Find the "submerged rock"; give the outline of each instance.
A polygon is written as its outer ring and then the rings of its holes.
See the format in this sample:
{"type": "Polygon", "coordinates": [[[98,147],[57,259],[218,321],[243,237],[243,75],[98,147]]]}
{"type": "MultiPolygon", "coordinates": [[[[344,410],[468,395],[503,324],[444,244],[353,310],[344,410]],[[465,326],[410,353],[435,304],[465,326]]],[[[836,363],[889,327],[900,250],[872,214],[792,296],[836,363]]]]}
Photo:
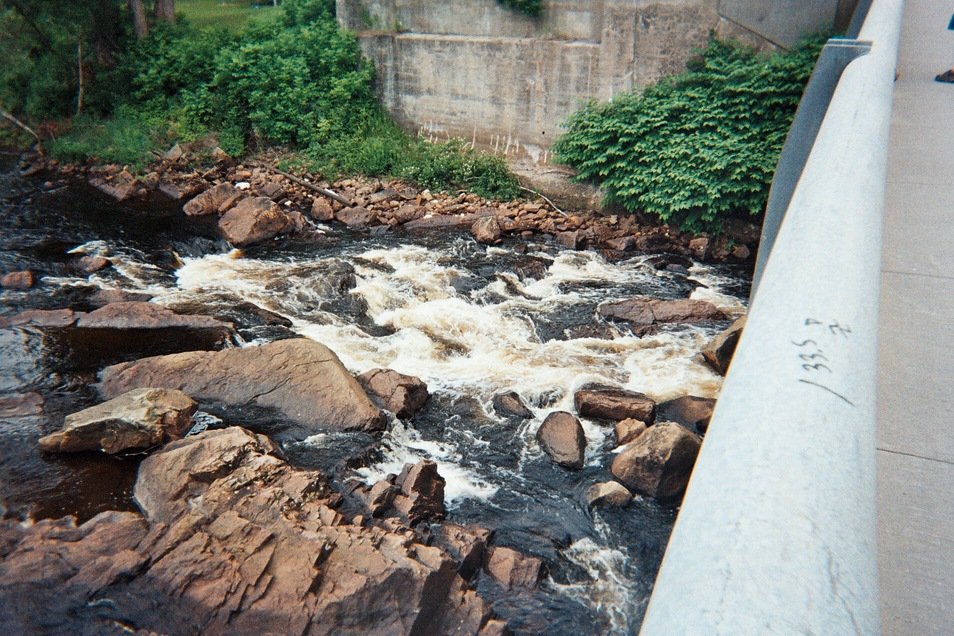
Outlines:
{"type": "Polygon", "coordinates": [[[739,340],[746,324],[746,316],[744,315],[734,321],[727,329],[716,336],[703,349],[702,354],[708,364],[719,374],[726,375],[739,340]]]}
{"type": "Polygon", "coordinates": [[[485,604],[457,573],[457,563],[443,550],[418,543],[410,533],[352,524],[334,510],[336,497],[320,473],[296,470],[274,456],[271,442],[236,427],[175,441],[141,463],[134,496],[144,514],[107,512],[76,528],[68,519],[41,522],[29,527],[10,522],[0,522],[0,544],[5,546],[0,572],[0,620],[11,633],[114,633],[118,624],[128,631],[170,634],[289,634],[338,635],[487,634],[501,627],[485,604]]]}
{"type": "Polygon", "coordinates": [[[574,396],[574,405],[580,416],[618,421],[631,418],[650,424],[655,420],[655,414],[656,406],[654,401],[644,394],[638,392],[614,388],[585,388],[576,392],[574,396]]]}
{"type": "Polygon", "coordinates": [[[672,499],[682,494],[688,482],[701,443],[699,437],[680,425],[672,422],[663,422],[652,426],[624,449],[611,464],[611,473],[629,489],[662,500],[672,499]]]}
{"type": "Polygon", "coordinates": [[[48,452],[76,452],[100,450],[112,454],[131,449],[147,448],[172,440],[180,439],[191,426],[191,418],[197,408],[196,402],[180,391],[166,389],[144,388],[128,392],[108,401],[67,416],[62,430],[41,438],[39,442],[41,450],[48,452]]]}
{"type": "Polygon", "coordinates": [[[28,392],[22,394],[4,395],[0,395],[0,418],[7,418],[30,417],[43,414],[44,399],[39,393],[33,392],[28,392]]]}
{"type": "Polygon", "coordinates": [[[586,440],[582,426],[577,418],[570,413],[561,411],[557,411],[549,414],[536,432],[536,438],[545,452],[559,465],[569,469],[580,469],[583,465],[586,444],[586,440]]]}
{"type": "Polygon", "coordinates": [[[429,396],[426,384],[417,377],[401,374],[392,369],[372,369],[356,378],[369,394],[370,397],[382,407],[394,413],[397,417],[404,419],[413,416],[425,403],[429,396]]]}
{"type": "Polygon", "coordinates": [[[145,387],[178,388],[199,401],[233,407],[255,406],[274,410],[281,416],[310,432],[357,430],[372,431],[384,429],[385,421],[382,411],[373,405],[359,384],[330,349],[312,340],[300,338],[277,341],[260,346],[209,352],[191,352],[153,357],[108,367],[101,373],[99,389],[109,399],[134,388],[145,387]]]}
{"type": "Polygon", "coordinates": [[[726,319],[725,314],[714,305],[706,301],[685,299],[669,300],[643,296],[639,296],[626,300],[599,305],[598,313],[605,318],[628,322],[635,335],[647,335],[653,333],[660,324],[671,324],[694,323],[726,319]]]}
{"type": "Polygon", "coordinates": [[[30,289],[35,285],[36,281],[33,273],[28,270],[10,272],[0,277],[0,288],[14,290],[26,290],[30,289]]]}
{"type": "Polygon", "coordinates": [[[509,417],[511,416],[523,419],[533,418],[533,414],[524,403],[519,394],[512,391],[503,393],[493,396],[492,403],[493,407],[496,413],[504,417],[509,417]]]}

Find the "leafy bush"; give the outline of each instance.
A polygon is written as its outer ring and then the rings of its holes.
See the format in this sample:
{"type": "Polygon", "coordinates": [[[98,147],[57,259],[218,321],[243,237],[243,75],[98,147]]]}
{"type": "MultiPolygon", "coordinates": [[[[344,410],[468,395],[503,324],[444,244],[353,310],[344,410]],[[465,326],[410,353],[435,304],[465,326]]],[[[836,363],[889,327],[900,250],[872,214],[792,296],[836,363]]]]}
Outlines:
{"type": "Polygon", "coordinates": [[[590,103],[569,118],[566,133],[554,144],[558,159],[579,170],[578,179],[599,182],[607,192],[607,198],[629,210],[653,213],[664,221],[677,223],[687,230],[717,230],[724,215],[739,213],[758,214],[763,211],[776,163],[802,93],[824,39],[815,37],[787,53],[763,57],[743,45],[714,40],[682,75],[662,81],[640,93],[625,94],[606,104],[590,103]]]}
{"type": "Polygon", "coordinates": [[[130,165],[136,169],[144,167],[152,160],[151,149],[169,147],[177,136],[174,122],[159,115],[148,116],[134,109],[122,107],[109,120],[87,115],[74,118],[70,134],[59,137],[49,143],[49,151],[61,160],[70,161],[84,161],[91,158],[97,161],[130,165]]]}

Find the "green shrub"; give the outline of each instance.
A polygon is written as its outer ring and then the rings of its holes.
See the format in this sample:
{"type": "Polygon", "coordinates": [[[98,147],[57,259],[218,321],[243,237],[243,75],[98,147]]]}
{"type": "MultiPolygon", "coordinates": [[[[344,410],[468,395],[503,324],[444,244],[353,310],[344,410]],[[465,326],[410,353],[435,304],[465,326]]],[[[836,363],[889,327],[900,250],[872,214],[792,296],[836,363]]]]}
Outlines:
{"type": "Polygon", "coordinates": [[[174,122],[159,115],[149,115],[131,108],[124,107],[117,110],[112,118],[104,119],[88,115],[73,118],[71,131],[48,143],[50,153],[62,161],[82,161],[93,159],[98,162],[126,164],[138,170],[156,158],[150,152],[155,149],[169,147],[177,136],[174,122]]]}
{"type": "Polygon", "coordinates": [[[553,147],[559,160],[579,170],[578,179],[601,183],[609,200],[629,210],[653,213],[664,221],[677,223],[687,230],[718,230],[722,217],[739,213],[757,215],[763,211],[776,163],[802,93],[824,38],[808,40],[788,53],[762,56],[739,44],[714,40],[682,75],[662,81],[640,93],[623,94],[608,104],[590,103],[569,118],[566,132],[553,147]]]}

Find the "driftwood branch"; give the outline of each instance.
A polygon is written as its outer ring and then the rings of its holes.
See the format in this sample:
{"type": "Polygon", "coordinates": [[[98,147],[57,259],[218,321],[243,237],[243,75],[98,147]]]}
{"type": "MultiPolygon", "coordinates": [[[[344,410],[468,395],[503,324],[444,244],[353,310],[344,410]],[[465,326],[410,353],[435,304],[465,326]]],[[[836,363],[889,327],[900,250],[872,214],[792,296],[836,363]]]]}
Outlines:
{"type": "Polygon", "coordinates": [[[78,85],[77,108],[77,115],[82,114],[84,103],[84,76],[83,63],[82,42],[80,41],[77,48],[78,72],[78,85]]]}
{"type": "Polygon", "coordinates": [[[541,198],[545,201],[557,212],[564,216],[568,216],[567,213],[562,210],[554,204],[552,200],[538,192],[529,188],[523,186],[519,186],[521,190],[531,193],[541,198]]]}
{"type": "Polygon", "coordinates": [[[28,126],[4,109],[0,108],[0,116],[9,121],[28,133],[36,139],[37,145],[37,149],[43,156],[42,141],[38,134],[28,126]]]}
{"type": "Polygon", "coordinates": [[[353,202],[349,200],[345,197],[325,188],[313,184],[287,172],[266,164],[255,161],[247,163],[269,170],[287,178],[297,184],[317,192],[342,204],[348,207],[353,207],[353,202]]]}

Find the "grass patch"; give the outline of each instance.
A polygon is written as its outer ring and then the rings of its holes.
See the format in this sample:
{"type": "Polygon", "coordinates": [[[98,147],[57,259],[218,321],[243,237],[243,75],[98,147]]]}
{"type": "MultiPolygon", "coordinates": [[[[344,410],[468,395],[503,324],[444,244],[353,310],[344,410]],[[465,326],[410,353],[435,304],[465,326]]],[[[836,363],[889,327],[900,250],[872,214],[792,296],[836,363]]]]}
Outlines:
{"type": "Polygon", "coordinates": [[[260,22],[275,19],[279,14],[279,9],[269,4],[253,4],[247,0],[224,2],[220,0],[177,0],[176,5],[177,12],[182,13],[190,24],[198,28],[209,27],[222,27],[236,34],[251,22],[260,22]]]}

